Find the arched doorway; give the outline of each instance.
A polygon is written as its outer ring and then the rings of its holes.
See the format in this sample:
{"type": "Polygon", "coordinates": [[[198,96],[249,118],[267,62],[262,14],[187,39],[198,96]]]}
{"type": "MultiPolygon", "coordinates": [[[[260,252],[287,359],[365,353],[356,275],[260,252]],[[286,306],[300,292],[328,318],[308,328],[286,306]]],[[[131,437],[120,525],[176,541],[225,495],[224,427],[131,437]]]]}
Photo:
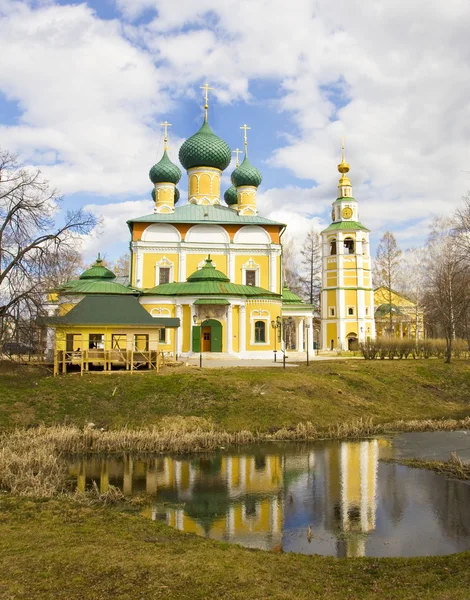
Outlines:
{"type": "Polygon", "coordinates": [[[200,352],[202,347],[202,352],[222,352],[222,324],[218,321],[214,319],[207,319],[199,325],[194,325],[192,332],[192,348],[193,352],[200,352]]]}
{"type": "Polygon", "coordinates": [[[348,345],[348,349],[349,351],[353,351],[358,349],[358,342],[357,333],[353,332],[351,332],[347,335],[348,345]]]}

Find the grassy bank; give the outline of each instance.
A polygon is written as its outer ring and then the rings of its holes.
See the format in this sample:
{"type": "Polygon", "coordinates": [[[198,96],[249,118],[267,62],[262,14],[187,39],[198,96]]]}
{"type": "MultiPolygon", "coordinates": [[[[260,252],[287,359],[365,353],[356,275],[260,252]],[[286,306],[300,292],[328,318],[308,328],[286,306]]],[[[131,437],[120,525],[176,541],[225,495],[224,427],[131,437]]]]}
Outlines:
{"type": "Polygon", "coordinates": [[[162,374],[146,373],[102,375],[97,373],[80,377],[76,375],[54,378],[30,368],[0,373],[0,426],[5,429],[22,426],[69,424],[81,427],[89,422],[114,429],[124,426],[139,427],[161,423],[165,417],[194,416],[206,419],[218,428],[229,431],[266,431],[295,426],[300,422],[310,422],[317,428],[326,428],[365,417],[373,419],[375,423],[416,419],[462,418],[470,414],[470,366],[468,361],[456,361],[448,366],[437,360],[411,361],[346,361],[318,362],[306,367],[285,370],[279,369],[168,369],[162,374]]]}
{"type": "Polygon", "coordinates": [[[38,502],[3,498],[0,502],[0,597],[31,600],[49,598],[72,600],[76,598],[98,599],[111,597],[115,599],[141,598],[230,599],[292,599],[323,598],[331,600],[364,598],[458,600],[467,598],[470,584],[469,553],[448,556],[405,559],[343,559],[252,551],[233,545],[218,543],[175,531],[160,523],[110,509],[92,509],[65,501],[38,502]]]}
{"type": "Polygon", "coordinates": [[[446,461],[423,460],[419,459],[394,459],[385,462],[395,462],[411,468],[425,469],[432,470],[438,473],[452,478],[466,480],[470,480],[470,463],[465,463],[458,457],[456,453],[452,453],[450,459],[446,461]]]}

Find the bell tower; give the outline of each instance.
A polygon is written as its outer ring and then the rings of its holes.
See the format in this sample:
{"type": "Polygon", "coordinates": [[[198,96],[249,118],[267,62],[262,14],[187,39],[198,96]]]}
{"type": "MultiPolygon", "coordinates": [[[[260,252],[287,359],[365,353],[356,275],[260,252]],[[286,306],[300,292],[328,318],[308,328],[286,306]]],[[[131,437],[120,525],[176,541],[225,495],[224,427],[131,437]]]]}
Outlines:
{"type": "Polygon", "coordinates": [[[337,168],[341,175],[338,185],[338,196],[332,205],[332,222],[322,233],[322,283],[321,300],[322,350],[351,350],[356,348],[360,342],[375,338],[374,303],[371,273],[371,264],[369,244],[369,230],[359,222],[358,204],[352,193],[352,186],[348,176],[350,166],[345,160],[344,139],[342,145],[342,159],[337,168]]]}

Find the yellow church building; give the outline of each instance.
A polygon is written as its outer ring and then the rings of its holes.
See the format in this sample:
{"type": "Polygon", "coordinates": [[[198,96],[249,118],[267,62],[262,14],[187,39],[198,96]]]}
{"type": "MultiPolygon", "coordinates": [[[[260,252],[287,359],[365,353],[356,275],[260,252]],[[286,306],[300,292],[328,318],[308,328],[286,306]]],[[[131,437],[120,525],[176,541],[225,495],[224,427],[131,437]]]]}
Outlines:
{"type": "Polygon", "coordinates": [[[205,117],[200,129],[182,144],[178,158],[188,177],[188,204],[178,206],[181,169],[168,156],[168,122],[164,123],[164,151],[161,160],[150,169],[149,176],[153,185],[152,196],[155,204],[153,213],[129,220],[131,268],[129,285],[123,285],[99,260],[78,279],[63,285],[49,304],[51,333],[49,346],[87,365],[101,361],[106,369],[120,363],[128,364],[130,353],[137,362],[151,362],[152,352],[163,352],[174,357],[190,357],[196,353],[212,353],[239,358],[273,358],[273,354],[283,349],[282,326],[285,319],[296,327],[295,352],[314,354],[313,336],[303,335],[306,328],[313,332],[313,308],[283,286],[281,265],[282,255],[281,237],[285,229],[284,224],[264,218],[257,213],[256,195],[263,176],[248,158],[247,128],[244,124],[244,159],[231,174],[232,184],[221,197],[221,175],[231,162],[232,152],[228,144],[213,132],[208,121],[207,84],[206,87],[205,117]]]}

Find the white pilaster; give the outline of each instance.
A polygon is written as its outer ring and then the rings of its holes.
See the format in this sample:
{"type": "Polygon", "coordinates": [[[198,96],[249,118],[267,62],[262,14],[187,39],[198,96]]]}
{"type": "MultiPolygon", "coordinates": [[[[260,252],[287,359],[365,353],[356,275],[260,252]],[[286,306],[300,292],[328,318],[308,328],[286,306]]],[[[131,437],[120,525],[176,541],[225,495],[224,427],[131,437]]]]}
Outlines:
{"type": "Polygon", "coordinates": [[[176,354],[181,357],[182,350],[183,328],[183,313],[181,304],[176,304],[176,317],[180,319],[180,326],[176,330],[176,354]]]}
{"type": "Polygon", "coordinates": [[[239,310],[239,352],[243,354],[246,350],[246,309],[245,305],[240,305],[239,310]]]}
{"type": "Polygon", "coordinates": [[[232,353],[233,328],[233,308],[230,304],[227,308],[227,312],[226,343],[226,350],[228,353],[232,353]]]}
{"type": "Polygon", "coordinates": [[[193,340],[192,329],[194,321],[193,316],[195,316],[196,312],[196,308],[193,303],[192,305],[191,303],[190,308],[190,353],[194,352],[193,347],[193,340]]]}
{"type": "Polygon", "coordinates": [[[179,282],[185,282],[186,280],[186,253],[184,249],[180,249],[179,260],[179,282]]]}
{"type": "Polygon", "coordinates": [[[272,252],[270,256],[270,268],[269,275],[270,287],[270,291],[276,293],[277,291],[277,279],[276,256],[277,255],[272,252]]]}
{"type": "Polygon", "coordinates": [[[313,317],[309,317],[308,320],[309,327],[308,334],[308,340],[309,352],[313,355],[315,351],[314,348],[314,332],[313,321],[313,317]]]}
{"type": "Polygon", "coordinates": [[[232,252],[229,249],[228,260],[228,276],[231,282],[235,282],[235,258],[232,252]]]}
{"type": "Polygon", "coordinates": [[[137,249],[136,254],[136,264],[135,262],[136,270],[136,287],[141,288],[143,287],[143,254],[139,251],[141,250],[137,249]]]}

